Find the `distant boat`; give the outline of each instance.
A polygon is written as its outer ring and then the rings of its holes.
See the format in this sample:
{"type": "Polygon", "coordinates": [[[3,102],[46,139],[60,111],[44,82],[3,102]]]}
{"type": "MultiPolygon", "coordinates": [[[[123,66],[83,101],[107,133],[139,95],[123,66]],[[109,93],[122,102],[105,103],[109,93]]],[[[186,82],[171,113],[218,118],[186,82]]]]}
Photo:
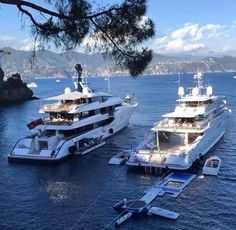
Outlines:
{"type": "Polygon", "coordinates": [[[56,82],[59,83],[60,81],[60,79],[57,79],[56,82]]]}
{"type": "Polygon", "coordinates": [[[29,88],[37,88],[39,86],[34,82],[30,82],[32,83],[28,83],[27,86],[29,88]]]}
{"type": "Polygon", "coordinates": [[[233,76],[234,79],[236,79],[236,76],[233,76]]]}
{"type": "Polygon", "coordinates": [[[208,175],[218,175],[219,170],[221,165],[221,160],[220,158],[216,156],[211,156],[213,157],[208,158],[205,163],[203,169],[203,174],[208,175]]]}
{"type": "Polygon", "coordinates": [[[109,164],[116,165],[120,165],[124,163],[128,160],[129,156],[131,153],[132,149],[130,150],[124,151],[119,153],[110,159],[109,164]]]}

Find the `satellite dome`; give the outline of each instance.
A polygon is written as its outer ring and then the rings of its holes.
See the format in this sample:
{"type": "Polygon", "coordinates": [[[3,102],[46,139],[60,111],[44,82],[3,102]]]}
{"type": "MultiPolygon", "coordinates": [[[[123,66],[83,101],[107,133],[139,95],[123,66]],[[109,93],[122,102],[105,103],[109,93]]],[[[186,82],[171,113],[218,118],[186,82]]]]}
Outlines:
{"type": "Polygon", "coordinates": [[[208,96],[212,96],[213,90],[212,86],[208,86],[206,92],[206,93],[208,96]]]}
{"type": "Polygon", "coordinates": [[[181,97],[185,96],[184,95],[184,88],[183,87],[179,87],[178,90],[178,95],[181,97]]]}
{"type": "Polygon", "coordinates": [[[71,93],[71,89],[68,87],[66,87],[64,91],[65,94],[67,94],[71,93]]]}
{"type": "Polygon", "coordinates": [[[192,95],[194,96],[198,96],[199,94],[199,89],[196,87],[194,87],[192,91],[192,95]]]}

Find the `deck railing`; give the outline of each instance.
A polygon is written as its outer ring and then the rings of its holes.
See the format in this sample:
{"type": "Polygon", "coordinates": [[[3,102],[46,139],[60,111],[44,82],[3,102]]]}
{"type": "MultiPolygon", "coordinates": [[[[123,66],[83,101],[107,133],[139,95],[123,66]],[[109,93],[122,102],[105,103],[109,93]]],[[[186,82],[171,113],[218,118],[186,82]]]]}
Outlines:
{"type": "Polygon", "coordinates": [[[45,112],[54,112],[69,111],[74,108],[78,106],[78,104],[74,104],[62,103],[57,103],[59,102],[56,103],[48,104],[41,106],[40,110],[41,110],[45,112]]]}
{"type": "Polygon", "coordinates": [[[65,119],[55,118],[49,119],[51,118],[46,118],[45,120],[44,118],[44,123],[47,125],[69,125],[73,124],[74,121],[72,120],[65,119]]]}
{"type": "Polygon", "coordinates": [[[183,123],[175,122],[171,122],[164,120],[162,121],[161,121],[155,124],[155,127],[158,128],[176,129],[196,129],[200,130],[205,128],[206,126],[207,128],[208,122],[201,123],[201,124],[197,122],[192,122],[194,123],[188,122],[183,123]]]}

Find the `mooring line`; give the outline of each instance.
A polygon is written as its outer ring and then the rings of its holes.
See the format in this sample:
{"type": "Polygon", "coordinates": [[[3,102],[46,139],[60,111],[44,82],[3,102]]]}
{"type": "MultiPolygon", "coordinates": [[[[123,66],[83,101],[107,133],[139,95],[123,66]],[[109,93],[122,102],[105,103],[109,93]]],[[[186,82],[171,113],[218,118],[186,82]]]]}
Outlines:
{"type": "Polygon", "coordinates": [[[96,198],[88,207],[86,210],[74,224],[70,229],[71,230],[75,229],[75,228],[77,225],[84,217],[98,200],[106,190],[114,181],[120,174],[121,170],[127,165],[124,164],[118,172],[117,175],[112,178],[110,182],[108,182],[108,183],[105,187],[96,198]]]}
{"type": "MultiPolygon", "coordinates": [[[[117,216],[113,219],[111,219],[113,220],[109,222],[103,229],[104,230],[108,229],[108,227],[122,216],[127,210],[127,208],[123,211],[117,216]]],[[[168,169],[166,173],[165,173],[160,177],[160,181],[164,179],[164,177],[172,170],[168,169]]],[[[136,199],[134,199],[134,200],[131,204],[130,206],[136,202],[136,199]]],[[[140,196],[144,194],[144,192],[143,192],[139,194],[141,195],[140,196]]]]}

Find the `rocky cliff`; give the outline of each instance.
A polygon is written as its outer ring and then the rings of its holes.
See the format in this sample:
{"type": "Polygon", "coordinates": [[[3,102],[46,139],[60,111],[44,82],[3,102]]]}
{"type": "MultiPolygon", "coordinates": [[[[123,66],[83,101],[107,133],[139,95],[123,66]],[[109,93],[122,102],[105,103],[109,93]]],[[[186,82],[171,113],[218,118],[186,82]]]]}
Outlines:
{"type": "Polygon", "coordinates": [[[9,103],[20,101],[35,99],[33,97],[33,93],[21,79],[21,77],[19,73],[14,74],[5,81],[3,80],[4,76],[4,73],[0,66],[0,104],[9,103]]]}

